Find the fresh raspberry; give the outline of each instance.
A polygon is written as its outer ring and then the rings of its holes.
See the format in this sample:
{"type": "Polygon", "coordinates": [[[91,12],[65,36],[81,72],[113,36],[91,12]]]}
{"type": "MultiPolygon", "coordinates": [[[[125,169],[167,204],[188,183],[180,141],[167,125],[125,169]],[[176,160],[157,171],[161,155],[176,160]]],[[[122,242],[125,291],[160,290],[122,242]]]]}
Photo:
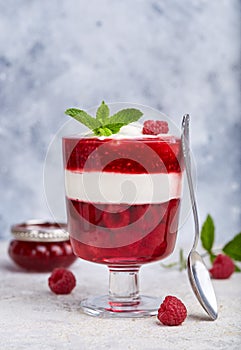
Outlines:
{"type": "Polygon", "coordinates": [[[161,323],[165,325],[171,326],[175,326],[179,325],[185,320],[187,315],[187,311],[185,305],[182,303],[183,302],[174,296],[166,296],[158,311],[158,316],[157,316],[161,323]]]}
{"type": "Polygon", "coordinates": [[[156,135],[160,134],[164,134],[168,133],[169,129],[168,124],[166,121],[160,121],[148,120],[144,122],[144,124],[142,132],[144,134],[156,135]]]}
{"type": "Polygon", "coordinates": [[[222,254],[219,254],[215,259],[212,267],[209,271],[213,279],[226,279],[230,277],[234,271],[235,270],[235,266],[231,258],[226,255],[222,254]]]}
{"type": "Polygon", "coordinates": [[[56,294],[67,294],[71,293],[71,292],[76,285],[76,281],[75,277],[72,272],[64,268],[55,268],[52,273],[48,280],[48,284],[51,290],[56,294]]]}

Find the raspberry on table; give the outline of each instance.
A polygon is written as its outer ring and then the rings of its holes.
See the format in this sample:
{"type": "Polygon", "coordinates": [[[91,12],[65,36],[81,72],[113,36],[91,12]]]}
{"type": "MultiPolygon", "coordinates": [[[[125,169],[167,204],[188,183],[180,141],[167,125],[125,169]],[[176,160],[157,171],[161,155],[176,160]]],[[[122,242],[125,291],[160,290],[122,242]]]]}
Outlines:
{"type": "Polygon", "coordinates": [[[234,271],[235,270],[235,266],[233,261],[229,256],[222,254],[218,254],[220,255],[217,255],[213,263],[213,265],[211,269],[209,271],[213,279],[226,279],[230,277],[234,271]]]}
{"type": "Polygon", "coordinates": [[[157,317],[162,324],[170,326],[176,326],[182,324],[185,319],[186,319],[187,315],[187,310],[185,306],[180,299],[179,299],[174,296],[166,296],[164,300],[159,309],[158,310],[158,315],[157,317]]]}
{"type": "Polygon", "coordinates": [[[52,272],[52,273],[48,280],[48,284],[52,292],[56,294],[69,294],[73,290],[76,285],[76,279],[73,273],[70,271],[64,268],[55,268],[52,272]]]}
{"type": "Polygon", "coordinates": [[[144,134],[156,135],[160,134],[164,134],[168,133],[169,129],[168,124],[166,121],[158,121],[152,120],[148,120],[144,122],[142,132],[144,134]]]}

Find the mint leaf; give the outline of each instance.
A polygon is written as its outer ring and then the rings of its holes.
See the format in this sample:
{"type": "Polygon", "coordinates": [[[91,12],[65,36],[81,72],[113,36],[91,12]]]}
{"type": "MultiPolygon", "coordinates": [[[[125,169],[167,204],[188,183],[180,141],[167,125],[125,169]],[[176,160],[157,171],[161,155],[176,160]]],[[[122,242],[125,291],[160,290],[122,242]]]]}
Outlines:
{"type": "Polygon", "coordinates": [[[224,246],[223,249],[222,249],[224,253],[233,259],[237,261],[241,261],[241,231],[240,233],[236,235],[233,239],[224,246]]]}
{"type": "Polygon", "coordinates": [[[92,130],[96,129],[101,125],[99,121],[88,114],[85,111],[73,108],[72,108],[65,110],[65,114],[66,114],[72,117],[86,126],[90,129],[92,130]]]}
{"type": "Polygon", "coordinates": [[[106,127],[107,127],[111,130],[113,134],[115,134],[119,132],[121,127],[125,125],[126,124],[121,123],[118,123],[114,124],[107,124],[106,127]]]}
{"type": "Polygon", "coordinates": [[[97,136],[108,136],[112,135],[112,131],[107,127],[100,127],[97,129],[93,130],[94,134],[97,136]]]}
{"type": "Polygon", "coordinates": [[[121,127],[125,125],[124,124],[118,123],[116,124],[108,124],[103,127],[99,127],[99,128],[94,130],[95,135],[100,136],[108,136],[112,134],[115,134],[119,132],[121,127]],[[107,133],[103,130],[105,130],[108,129],[107,133]]]}
{"type": "Polygon", "coordinates": [[[101,104],[98,108],[96,114],[96,118],[92,117],[87,113],[85,111],[74,108],[66,109],[65,113],[80,122],[93,131],[96,136],[109,136],[118,133],[121,127],[128,124],[138,120],[143,114],[140,110],[134,108],[124,109],[111,116],[109,116],[110,113],[109,108],[103,100],[101,104]]]}
{"type": "Polygon", "coordinates": [[[161,265],[162,267],[167,268],[171,268],[177,265],[178,263],[179,262],[175,262],[167,264],[161,263],[161,265]]]}
{"type": "Polygon", "coordinates": [[[209,252],[209,256],[211,264],[213,264],[214,261],[216,257],[216,255],[211,252],[209,252]]]}
{"type": "Polygon", "coordinates": [[[241,269],[239,268],[240,267],[235,264],[235,272],[241,272],[241,269]]]}
{"type": "Polygon", "coordinates": [[[132,108],[128,108],[130,109],[124,109],[118,112],[112,116],[108,119],[108,125],[119,124],[128,125],[128,124],[133,122],[138,121],[143,114],[140,110],[132,108]]]}
{"type": "Polygon", "coordinates": [[[109,114],[110,113],[109,108],[105,103],[103,100],[100,106],[97,111],[96,115],[96,119],[100,122],[101,125],[105,125],[107,120],[108,120],[109,114]]]}
{"type": "Polygon", "coordinates": [[[209,215],[208,215],[202,227],[201,232],[201,240],[203,248],[206,249],[211,255],[212,246],[213,248],[214,238],[214,233],[215,229],[213,220],[211,216],[209,215]]]}

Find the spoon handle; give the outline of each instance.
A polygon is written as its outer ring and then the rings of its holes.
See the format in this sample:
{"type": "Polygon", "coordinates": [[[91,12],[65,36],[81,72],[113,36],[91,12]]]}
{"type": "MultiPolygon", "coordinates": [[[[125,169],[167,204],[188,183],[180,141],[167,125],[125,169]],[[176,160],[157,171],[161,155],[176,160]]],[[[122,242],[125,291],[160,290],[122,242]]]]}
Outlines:
{"type": "Polygon", "coordinates": [[[190,116],[187,114],[183,116],[182,125],[182,137],[181,135],[182,146],[187,177],[189,189],[192,208],[194,220],[195,232],[195,236],[193,245],[192,250],[195,250],[197,246],[199,239],[199,224],[197,208],[194,189],[191,172],[191,164],[190,149],[189,124],[190,120],[190,116]]]}

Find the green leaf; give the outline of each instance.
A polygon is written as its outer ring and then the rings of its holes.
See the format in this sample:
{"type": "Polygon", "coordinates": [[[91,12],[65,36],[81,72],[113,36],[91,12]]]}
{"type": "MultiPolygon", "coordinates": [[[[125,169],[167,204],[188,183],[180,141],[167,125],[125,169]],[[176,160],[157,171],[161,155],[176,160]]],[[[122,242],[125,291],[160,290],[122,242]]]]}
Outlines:
{"type": "Polygon", "coordinates": [[[203,248],[209,252],[210,254],[212,249],[214,241],[214,233],[215,229],[213,220],[211,216],[209,215],[208,215],[202,227],[201,232],[201,240],[203,248]]]}
{"type": "Polygon", "coordinates": [[[126,124],[119,123],[115,124],[108,124],[105,126],[111,130],[113,134],[115,134],[119,132],[121,127],[125,125],[126,124]]]}
{"type": "Polygon", "coordinates": [[[108,125],[113,124],[119,124],[128,125],[128,124],[133,122],[138,121],[143,114],[140,110],[132,108],[127,108],[129,109],[124,109],[118,112],[112,116],[108,118],[108,125]]]}
{"type": "Polygon", "coordinates": [[[96,114],[96,118],[92,117],[87,113],[85,111],[74,108],[66,109],[65,113],[80,122],[93,131],[95,135],[100,136],[109,136],[118,133],[121,127],[130,123],[137,121],[143,114],[140,110],[134,108],[124,109],[109,117],[110,112],[108,107],[103,100],[101,104],[97,110],[96,114]]]}
{"type": "Polygon", "coordinates": [[[161,265],[162,267],[167,268],[171,268],[177,265],[178,263],[179,262],[175,262],[167,264],[161,263],[161,265]]]}
{"type": "Polygon", "coordinates": [[[109,136],[113,133],[112,132],[109,128],[105,127],[100,127],[97,129],[93,130],[95,135],[98,136],[109,136]]]}
{"type": "Polygon", "coordinates": [[[211,252],[209,252],[209,254],[210,262],[213,263],[216,257],[216,255],[211,252]]]}
{"type": "Polygon", "coordinates": [[[97,111],[96,115],[96,119],[99,121],[102,126],[104,126],[106,123],[108,119],[110,111],[109,112],[109,107],[105,103],[103,100],[100,106],[97,111]]]}
{"type": "Polygon", "coordinates": [[[72,117],[83,124],[87,127],[92,130],[96,129],[101,126],[100,122],[85,112],[85,111],[73,108],[72,108],[65,110],[65,114],[66,114],[72,117]]]}
{"type": "Polygon", "coordinates": [[[224,253],[233,259],[237,261],[241,261],[241,231],[240,233],[236,235],[233,239],[224,246],[223,249],[222,249],[224,253]]]}
{"type": "Polygon", "coordinates": [[[240,267],[235,264],[235,272],[241,272],[241,269],[239,268],[240,267]]]}

